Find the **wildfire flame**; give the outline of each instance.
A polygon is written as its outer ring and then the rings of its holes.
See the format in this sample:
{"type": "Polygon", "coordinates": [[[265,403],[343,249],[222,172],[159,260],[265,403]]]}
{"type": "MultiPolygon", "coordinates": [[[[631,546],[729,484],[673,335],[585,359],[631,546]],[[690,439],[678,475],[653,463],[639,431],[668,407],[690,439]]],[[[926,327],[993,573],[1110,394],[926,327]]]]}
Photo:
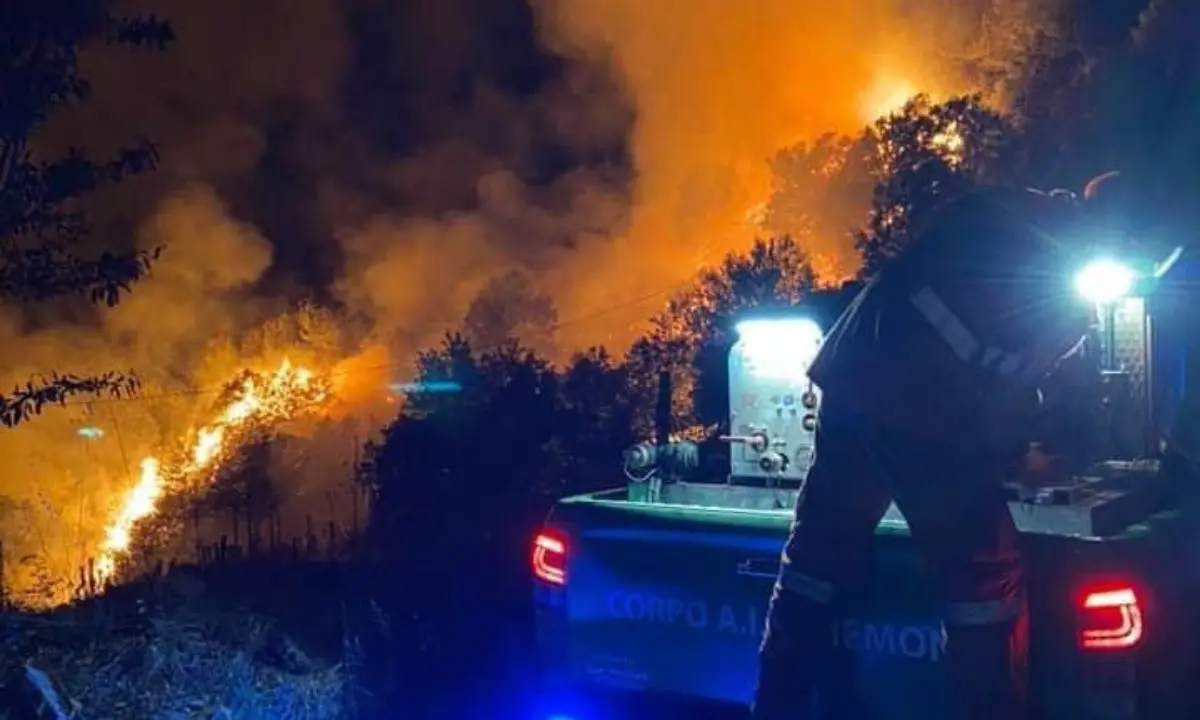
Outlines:
{"type": "MultiPolygon", "coordinates": [[[[871,122],[888,117],[903,110],[906,104],[920,93],[916,85],[903,78],[878,81],[860,97],[860,105],[865,121],[871,122]]],[[[950,123],[947,127],[924,141],[927,147],[932,149],[952,167],[962,166],[965,158],[965,136],[957,123],[950,123]]]]}
{"type": "Polygon", "coordinates": [[[952,167],[961,166],[964,160],[965,139],[961,130],[957,123],[950,123],[947,128],[930,139],[930,143],[946,161],[952,167]]]}
{"type": "Polygon", "coordinates": [[[321,408],[330,397],[330,386],[325,378],[316,378],[311,370],[294,367],[286,358],[274,372],[267,374],[246,371],[233,383],[220,404],[211,423],[196,430],[187,451],[171,462],[165,464],[153,455],[142,460],[139,480],[129,491],[106,529],[95,566],[95,578],[102,583],[114,576],[119,560],[129,552],[133,532],[141,521],[155,514],[162,498],[183,480],[211,481],[225,460],[243,439],[245,430],[273,425],[309,414],[321,408]]]}

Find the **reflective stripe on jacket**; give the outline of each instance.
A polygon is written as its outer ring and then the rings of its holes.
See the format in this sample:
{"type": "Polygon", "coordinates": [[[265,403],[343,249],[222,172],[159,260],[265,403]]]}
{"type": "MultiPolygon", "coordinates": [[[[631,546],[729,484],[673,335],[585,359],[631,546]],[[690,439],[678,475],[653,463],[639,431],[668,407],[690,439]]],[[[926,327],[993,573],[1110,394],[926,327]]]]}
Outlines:
{"type": "Polygon", "coordinates": [[[848,402],[865,415],[933,436],[958,436],[961,443],[977,439],[994,406],[1008,406],[1012,396],[1029,395],[1063,355],[1075,346],[1087,330],[1087,307],[1073,295],[1072,274],[1078,263],[1067,243],[1058,239],[1067,225],[1040,206],[1041,196],[1002,191],[998,202],[985,195],[969,197],[938,212],[922,233],[862,290],[832,329],[810,373],[830,401],[848,402]]]}

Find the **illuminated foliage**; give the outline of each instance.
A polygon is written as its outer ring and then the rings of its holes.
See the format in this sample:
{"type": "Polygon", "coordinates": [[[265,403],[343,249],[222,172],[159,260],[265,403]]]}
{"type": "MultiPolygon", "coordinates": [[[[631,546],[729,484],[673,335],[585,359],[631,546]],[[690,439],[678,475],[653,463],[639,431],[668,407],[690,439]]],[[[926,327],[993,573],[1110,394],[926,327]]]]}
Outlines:
{"type": "MultiPolygon", "coordinates": [[[[81,251],[81,241],[88,232],[87,218],[73,206],[72,201],[96,189],[152,168],[157,160],[154,146],[148,143],[119,151],[115,158],[96,162],[74,147],[54,161],[37,158],[30,151],[31,138],[55,109],[85,100],[89,86],[78,70],[77,55],[82,44],[95,41],[146,48],[163,48],[174,38],[170,26],[155,18],[131,18],[114,14],[106,0],[14,0],[0,4],[0,36],[6,48],[6,60],[0,67],[0,86],[5,94],[0,105],[0,301],[33,302],[74,294],[112,305],[147,271],[158,251],[106,252],[91,256],[81,251]]],[[[113,373],[87,378],[52,375],[36,379],[0,399],[0,422],[12,426],[41,411],[47,403],[63,403],[70,395],[127,394],[137,387],[129,378],[113,373]]]]}
{"type": "MultiPolygon", "coordinates": [[[[853,138],[827,134],[816,141],[787,148],[776,154],[770,162],[774,185],[764,224],[775,236],[788,236],[805,248],[851,248],[853,234],[866,223],[876,176],[876,156],[868,136],[853,138]]],[[[853,272],[857,265],[845,269],[853,272]]]]}
{"type": "Polygon", "coordinates": [[[857,244],[863,258],[863,274],[871,275],[909,240],[912,228],[920,224],[926,214],[943,202],[969,192],[984,183],[1010,181],[1008,163],[1017,133],[1012,121],[984,105],[980,97],[960,97],[935,105],[926,96],[917,96],[898,113],[879,120],[868,133],[876,153],[876,180],[867,227],[857,236],[857,244]]]}

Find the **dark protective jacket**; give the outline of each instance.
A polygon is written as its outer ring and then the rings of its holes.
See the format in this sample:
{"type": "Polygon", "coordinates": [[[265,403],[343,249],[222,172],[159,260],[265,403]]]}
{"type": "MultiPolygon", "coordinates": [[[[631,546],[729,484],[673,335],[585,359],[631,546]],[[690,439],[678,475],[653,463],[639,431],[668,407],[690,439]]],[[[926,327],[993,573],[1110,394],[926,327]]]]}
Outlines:
{"type": "Polygon", "coordinates": [[[1089,305],[1075,295],[1072,279],[1082,265],[1079,238],[1072,237],[1080,212],[1074,202],[1034,191],[995,189],[964,197],[938,209],[905,249],[865,286],[834,325],[810,371],[810,377],[824,392],[826,405],[839,404],[875,422],[931,439],[984,448],[1023,447],[1037,407],[1038,384],[1086,335],[1091,315],[1089,305]]]}

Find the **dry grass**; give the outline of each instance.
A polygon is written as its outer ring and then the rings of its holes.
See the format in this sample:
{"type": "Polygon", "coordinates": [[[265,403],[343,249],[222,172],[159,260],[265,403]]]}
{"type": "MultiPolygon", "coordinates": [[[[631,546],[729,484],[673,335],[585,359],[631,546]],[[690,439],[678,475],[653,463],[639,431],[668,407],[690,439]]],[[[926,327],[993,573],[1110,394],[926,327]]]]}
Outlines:
{"type": "MultiPolygon", "coordinates": [[[[38,669],[51,680],[68,718],[115,720],[235,719],[240,720],[343,718],[346,682],[342,666],[314,659],[264,618],[205,604],[202,582],[190,579],[162,581],[115,589],[102,597],[50,613],[10,613],[4,617],[0,674],[8,691],[29,694],[26,665],[38,669]]],[[[6,701],[0,705],[0,718],[11,705],[6,701]]],[[[11,718],[28,717],[27,712],[16,711],[11,718]]]]}

